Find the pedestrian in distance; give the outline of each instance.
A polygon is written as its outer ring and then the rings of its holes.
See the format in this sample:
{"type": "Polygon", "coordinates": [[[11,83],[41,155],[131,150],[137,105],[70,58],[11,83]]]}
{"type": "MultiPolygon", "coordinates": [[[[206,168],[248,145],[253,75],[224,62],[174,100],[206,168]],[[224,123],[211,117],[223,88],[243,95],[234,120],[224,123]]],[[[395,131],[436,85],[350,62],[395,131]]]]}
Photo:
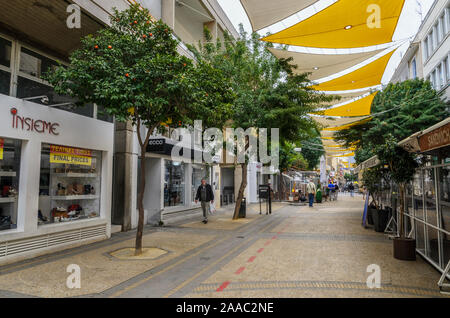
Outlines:
{"type": "Polygon", "coordinates": [[[330,195],[330,201],[336,200],[335,199],[335,186],[331,180],[328,186],[329,191],[330,195]]]}
{"type": "Polygon", "coordinates": [[[309,207],[313,207],[314,200],[316,192],[316,186],[310,179],[309,181],[306,188],[308,195],[309,203],[309,207]]]}
{"type": "Polygon", "coordinates": [[[351,197],[355,196],[354,195],[354,188],[355,190],[353,183],[350,183],[349,187],[348,187],[351,197]]]}
{"type": "Polygon", "coordinates": [[[204,217],[203,223],[206,224],[208,223],[208,214],[210,210],[210,204],[214,204],[214,193],[213,193],[211,185],[207,184],[206,180],[202,179],[195,198],[195,203],[197,204],[200,200],[203,213],[203,217],[204,217]]]}

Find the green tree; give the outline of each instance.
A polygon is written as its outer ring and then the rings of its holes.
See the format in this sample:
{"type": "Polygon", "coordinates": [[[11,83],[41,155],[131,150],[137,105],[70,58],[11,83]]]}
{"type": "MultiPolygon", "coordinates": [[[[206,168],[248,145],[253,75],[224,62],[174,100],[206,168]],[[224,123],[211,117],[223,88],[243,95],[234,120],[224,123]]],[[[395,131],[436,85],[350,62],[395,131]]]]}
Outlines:
{"type": "Polygon", "coordinates": [[[111,20],[112,25],[82,39],[80,48],[71,54],[69,66],[58,68],[48,76],[49,83],[53,84],[57,93],[70,95],[77,98],[79,104],[94,103],[103,106],[106,113],[114,116],[117,121],[131,121],[136,127],[141,153],[140,191],[138,197],[139,219],[136,240],[136,255],[142,254],[142,240],[144,221],[144,212],[143,201],[146,177],[145,170],[146,163],[144,159],[149,140],[154,131],[163,129],[163,123],[170,121],[179,126],[191,125],[194,119],[204,119],[204,126],[214,126],[227,118],[234,97],[229,81],[222,72],[201,61],[193,64],[191,60],[177,52],[178,43],[169,27],[161,21],[153,21],[148,10],[133,4],[129,9],[121,12],[115,10],[111,20]]]}
{"type": "MultiPolygon", "coordinates": [[[[219,40],[215,42],[211,42],[211,36],[207,30],[205,36],[209,43],[196,47],[191,47],[198,61],[211,64],[215,68],[224,71],[231,80],[236,97],[233,107],[231,124],[233,128],[240,128],[244,129],[255,128],[258,135],[258,128],[264,127],[268,129],[279,128],[281,139],[287,142],[298,142],[301,135],[317,126],[307,114],[314,112],[321,103],[331,101],[334,97],[318,94],[310,88],[311,83],[308,79],[308,74],[294,75],[295,65],[291,65],[292,60],[279,60],[274,57],[267,48],[273,45],[262,41],[256,32],[249,36],[240,25],[240,38],[236,41],[227,34],[223,43],[219,40]]],[[[239,189],[233,218],[238,219],[239,210],[247,183],[247,162],[241,164],[242,170],[242,182],[239,189]]],[[[247,150],[249,146],[247,139],[245,149],[247,150]]]]}
{"type": "Polygon", "coordinates": [[[398,224],[400,237],[405,239],[404,226],[404,219],[405,201],[404,203],[406,185],[412,180],[417,169],[420,165],[418,157],[414,154],[410,153],[398,145],[397,140],[392,135],[388,135],[384,145],[379,146],[376,151],[378,158],[381,162],[381,166],[387,166],[390,179],[398,185],[399,189],[400,209],[399,222],[398,224]]]}
{"type": "Polygon", "coordinates": [[[359,125],[354,126],[349,129],[338,132],[335,137],[339,140],[346,142],[346,146],[355,145],[358,149],[365,149],[360,154],[362,158],[359,161],[365,158],[369,157],[375,146],[384,144],[388,135],[392,135],[397,141],[401,141],[414,133],[427,128],[443,120],[449,116],[446,103],[442,101],[442,95],[434,90],[429,81],[425,81],[421,79],[415,79],[406,81],[399,83],[391,83],[382,91],[377,94],[373,102],[371,112],[376,115],[369,122],[359,125]]]}
{"type": "Polygon", "coordinates": [[[320,159],[325,153],[323,146],[322,141],[320,137],[315,137],[311,139],[309,139],[305,142],[303,142],[302,152],[301,152],[303,156],[308,163],[308,165],[307,169],[310,170],[315,170],[318,166],[320,163],[320,159]]]}

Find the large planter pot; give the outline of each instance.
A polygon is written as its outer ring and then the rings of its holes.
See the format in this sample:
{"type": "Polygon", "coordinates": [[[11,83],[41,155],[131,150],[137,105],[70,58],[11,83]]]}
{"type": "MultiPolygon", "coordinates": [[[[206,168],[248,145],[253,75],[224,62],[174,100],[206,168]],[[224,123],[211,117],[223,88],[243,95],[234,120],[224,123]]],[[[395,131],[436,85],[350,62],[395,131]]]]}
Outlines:
{"type": "Polygon", "coordinates": [[[394,258],[399,259],[397,260],[411,261],[415,261],[416,259],[416,241],[415,239],[405,238],[394,238],[393,245],[393,250],[394,258]]]}
{"type": "Polygon", "coordinates": [[[378,232],[383,233],[385,230],[387,225],[388,219],[388,212],[385,210],[377,210],[375,209],[371,212],[375,231],[378,232]]]}
{"type": "Polygon", "coordinates": [[[373,214],[375,210],[375,214],[377,210],[376,209],[376,208],[370,207],[369,206],[367,213],[367,224],[372,225],[374,225],[373,214]]]}

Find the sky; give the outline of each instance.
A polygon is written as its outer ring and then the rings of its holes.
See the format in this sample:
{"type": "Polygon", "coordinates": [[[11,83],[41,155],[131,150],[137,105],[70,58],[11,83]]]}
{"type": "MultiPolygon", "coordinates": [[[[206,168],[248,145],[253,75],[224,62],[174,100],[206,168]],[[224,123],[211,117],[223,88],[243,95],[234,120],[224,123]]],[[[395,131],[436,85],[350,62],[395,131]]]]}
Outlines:
{"type": "MultiPolygon", "coordinates": [[[[412,41],[419,28],[423,19],[433,4],[433,0],[406,0],[404,8],[395,33],[393,39],[395,41],[411,38],[412,41]]],[[[238,30],[238,24],[242,23],[246,32],[253,32],[248,18],[239,0],[217,0],[228,16],[231,21],[238,30]]],[[[398,49],[394,54],[389,63],[382,80],[383,84],[388,83],[400,62],[403,55],[406,51],[409,45],[409,41],[408,41],[398,49]]],[[[321,50],[312,50],[316,53],[321,53],[321,50]]],[[[324,80],[332,79],[334,77],[331,77],[324,80]]],[[[353,50],[353,52],[357,52],[359,50],[353,50]]],[[[284,0],[276,0],[280,2],[284,0]]],[[[308,52],[307,48],[304,52],[308,52]]]]}

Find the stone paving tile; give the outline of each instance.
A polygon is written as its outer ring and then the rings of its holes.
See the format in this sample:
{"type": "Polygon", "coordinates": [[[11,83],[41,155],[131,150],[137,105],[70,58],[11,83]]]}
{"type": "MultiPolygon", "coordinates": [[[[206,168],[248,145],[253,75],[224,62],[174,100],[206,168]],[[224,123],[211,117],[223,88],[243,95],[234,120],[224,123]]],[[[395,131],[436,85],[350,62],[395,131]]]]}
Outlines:
{"type": "Polygon", "coordinates": [[[215,236],[189,233],[158,232],[144,236],[144,246],[162,248],[170,253],[154,260],[119,260],[112,257],[107,253],[123,248],[134,246],[134,239],[130,239],[123,242],[67,257],[29,268],[0,276],[0,290],[42,297],[70,297],[98,293],[117,285],[139,274],[171,260],[213,239],[215,236]],[[65,270],[69,264],[78,264],[81,268],[81,282],[82,288],[70,290],[66,286],[66,280],[69,275],[65,270]]]}

